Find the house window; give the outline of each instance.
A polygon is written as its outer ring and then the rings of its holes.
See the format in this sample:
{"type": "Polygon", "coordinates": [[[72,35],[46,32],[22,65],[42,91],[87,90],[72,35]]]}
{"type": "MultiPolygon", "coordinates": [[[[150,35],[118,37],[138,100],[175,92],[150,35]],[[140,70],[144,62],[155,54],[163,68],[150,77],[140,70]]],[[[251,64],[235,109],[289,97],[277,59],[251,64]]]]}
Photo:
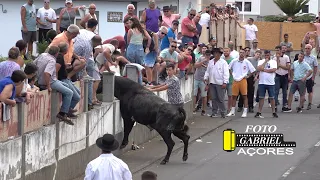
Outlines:
{"type": "Polygon", "coordinates": [[[304,7],[302,9],[302,13],[309,13],[309,5],[304,5],[304,7]]]}
{"type": "Polygon", "coordinates": [[[250,2],[245,2],[244,5],[244,11],[249,12],[251,12],[252,3],[250,2]]]}
{"type": "MultiPolygon", "coordinates": [[[[244,11],[247,12],[251,12],[252,8],[252,3],[250,2],[244,2],[244,11]]],[[[241,1],[236,1],[236,3],[235,1],[236,5],[239,9],[239,11],[243,11],[242,6],[243,5],[241,1]]]]}

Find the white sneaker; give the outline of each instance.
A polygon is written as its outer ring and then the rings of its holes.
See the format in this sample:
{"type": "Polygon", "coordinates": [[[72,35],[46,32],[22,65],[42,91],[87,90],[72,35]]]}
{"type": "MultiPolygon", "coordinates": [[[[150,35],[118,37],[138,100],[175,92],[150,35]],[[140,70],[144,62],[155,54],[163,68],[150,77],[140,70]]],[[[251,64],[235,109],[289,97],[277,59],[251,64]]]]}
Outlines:
{"type": "Polygon", "coordinates": [[[243,113],[241,117],[242,118],[246,118],[247,116],[247,112],[243,111],[243,113]]]}
{"type": "Polygon", "coordinates": [[[231,112],[226,115],[227,117],[234,116],[235,116],[235,113],[233,112],[231,112]]]}

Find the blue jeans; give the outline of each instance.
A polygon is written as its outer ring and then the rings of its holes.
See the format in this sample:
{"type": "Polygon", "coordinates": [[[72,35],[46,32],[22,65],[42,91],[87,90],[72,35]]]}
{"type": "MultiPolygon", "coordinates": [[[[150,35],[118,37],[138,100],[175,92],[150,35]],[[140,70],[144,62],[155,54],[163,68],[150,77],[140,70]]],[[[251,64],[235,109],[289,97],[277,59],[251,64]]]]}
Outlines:
{"type": "MultiPolygon", "coordinates": [[[[92,98],[93,90],[93,81],[89,80],[88,85],[88,104],[91,105],[92,105],[92,100],[93,96],[92,98]]],[[[95,62],[91,60],[90,59],[87,63],[87,69],[86,67],[87,72],[90,77],[93,77],[93,73],[95,69],[94,70],[95,62]]]]}
{"type": "Polygon", "coordinates": [[[283,96],[282,100],[283,100],[282,106],[285,107],[283,106],[287,105],[287,98],[288,82],[288,75],[280,76],[281,75],[276,75],[275,80],[275,103],[277,104],[279,103],[278,98],[279,92],[281,87],[282,89],[283,96]]]}
{"type": "Polygon", "coordinates": [[[182,42],[183,47],[186,43],[192,42],[193,44],[193,37],[183,36],[181,40],[182,42]]]}
{"type": "Polygon", "coordinates": [[[57,91],[61,93],[62,95],[62,105],[60,111],[60,112],[67,113],[69,112],[69,110],[74,108],[78,102],[79,102],[80,98],[76,100],[77,99],[73,98],[73,92],[69,87],[68,83],[63,82],[58,80],[55,81],[51,83],[51,87],[52,89],[57,91]]]}
{"type": "Polygon", "coordinates": [[[142,65],[144,64],[144,55],[145,57],[144,49],[142,43],[141,45],[133,44],[130,43],[127,49],[126,55],[128,60],[132,63],[136,63],[142,65]]]}
{"type": "Polygon", "coordinates": [[[69,88],[69,89],[73,91],[72,101],[71,102],[70,109],[74,109],[76,105],[80,100],[81,96],[80,98],[80,91],[74,84],[70,79],[63,79],[62,82],[63,82],[67,84],[68,84],[69,88]]]}
{"type": "Polygon", "coordinates": [[[273,99],[275,96],[275,85],[270,85],[260,84],[258,85],[259,97],[260,99],[264,99],[265,97],[266,92],[268,92],[269,99],[273,99]]]}

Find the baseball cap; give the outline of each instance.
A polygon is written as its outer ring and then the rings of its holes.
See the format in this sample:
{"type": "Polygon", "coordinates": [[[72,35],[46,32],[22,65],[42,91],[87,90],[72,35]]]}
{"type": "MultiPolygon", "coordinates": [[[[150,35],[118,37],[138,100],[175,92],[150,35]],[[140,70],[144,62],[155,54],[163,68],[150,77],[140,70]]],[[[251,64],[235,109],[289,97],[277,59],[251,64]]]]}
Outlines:
{"type": "Polygon", "coordinates": [[[179,25],[179,21],[177,20],[173,20],[172,23],[173,24],[179,25]]]}
{"type": "Polygon", "coordinates": [[[72,0],[66,0],[65,3],[72,3],[72,0]]]}
{"type": "Polygon", "coordinates": [[[197,45],[201,47],[207,46],[203,43],[199,44],[197,45]]]}

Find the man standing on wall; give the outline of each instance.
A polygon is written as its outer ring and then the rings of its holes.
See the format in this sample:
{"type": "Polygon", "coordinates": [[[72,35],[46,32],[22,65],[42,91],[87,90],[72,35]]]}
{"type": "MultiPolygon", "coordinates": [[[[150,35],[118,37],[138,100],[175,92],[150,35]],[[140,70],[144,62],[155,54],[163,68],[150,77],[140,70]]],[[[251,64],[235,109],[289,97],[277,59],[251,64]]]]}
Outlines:
{"type": "Polygon", "coordinates": [[[131,18],[136,18],[138,20],[139,18],[134,14],[135,8],[136,7],[132,4],[129,4],[127,7],[127,13],[124,17],[123,19],[124,19],[125,32],[124,39],[127,45],[127,35],[128,31],[131,27],[131,21],[128,20],[131,18]]]}
{"type": "Polygon", "coordinates": [[[22,26],[21,30],[22,32],[22,37],[24,41],[28,44],[28,47],[27,58],[30,59],[32,58],[33,46],[33,42],[36,41],[36,8],[34,4],[34,0],[28,0],[27,3],[22,6],[20,11],[22,26]]]}
{"type": "Polygon", "coordinates": [[[257,34],[258,30],[257,26],[253,24],[254,20],[251,18],[249,18],[246,25],[242,26],[239,21],[237,21],[238,25],[243,29],[245,29],[245,45],[246,47],[250,47],[252,50],[253,46],[253,40],[257,39],[257,34]]]}
{"type": "MultiPolygon", "coordinates": [[[[89,13],[85,15],[82,19],[80,23],[80,24],[85,30],[87,27],[87,23],[89,19],[94,19],[98,21],[96,14],[95,15],[96,8],[95,4],[90,4],[89,7],[89,13]]],[[[97,34],[98,34],[99,30],[98,32],[98,24],[97,27],[95,29],[94,33],[97,34]]]]}
{"type": "Polygon", "coordinates": [[[41,42],[45,40],[46,40],[46,38],[47,32],[53,28],[52,23],[56,23],[56,15],[55,11],[51,8],[50,7],[50,0],[44,0],[44,7],[40,8],[37,13],[37,21],[39,28],[39,36],[38,41],[41,42]]]}
{"type": "Polygon", "coordinates": [[[183,19],[181,23],[181,28],[182,36],[182,45],[183,45],[190,42],[193,43],[193,37],[195,36],[195,32],[197,32],[197,28],[193,20],[193,19],[196,15],[196,11],[195,9],[191,9],[189,12],[187,17],[183,18],[183,19]]]}
{"type": "Polygon", "coordinates": [[[160,10],[157,9],[155,4],[155,0],[149,0],[149,9],[147,9],[142,13],[141,20],[142,21],[146,23],[146,29],[156,33],[157,32],[159,31],[159,25],[161,22],[162,24],[162,18],[160,10]],[[160,23],[159,22],[160,20],[160,23]]]}

